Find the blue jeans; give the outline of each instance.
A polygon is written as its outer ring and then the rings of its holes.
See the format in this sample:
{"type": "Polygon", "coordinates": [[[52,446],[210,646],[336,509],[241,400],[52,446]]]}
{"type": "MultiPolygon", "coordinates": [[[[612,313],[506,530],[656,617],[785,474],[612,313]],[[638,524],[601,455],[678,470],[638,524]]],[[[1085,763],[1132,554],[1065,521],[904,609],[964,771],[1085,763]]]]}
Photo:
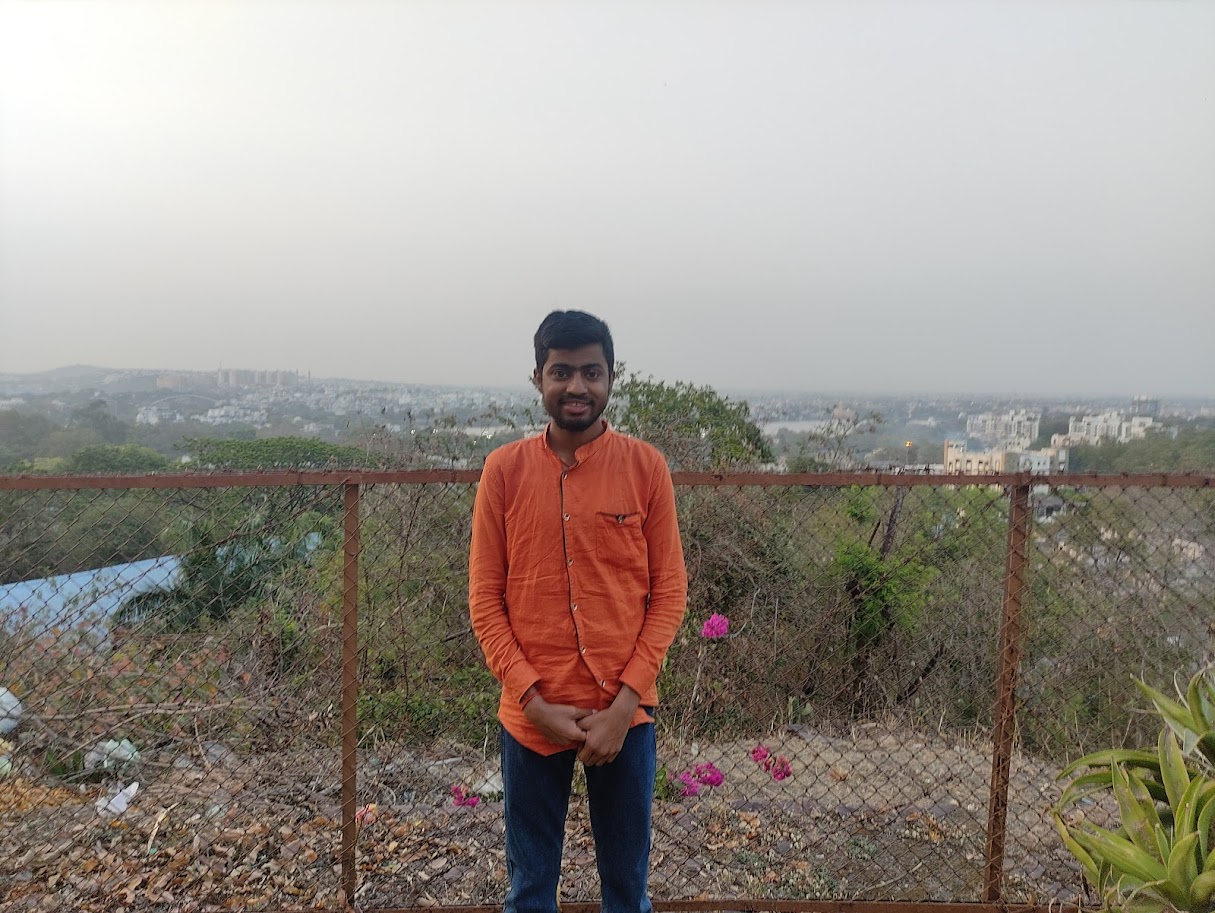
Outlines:
{"type": "MultiPolygon", "coordinates": [[[[523,747],[503,728],[500,741],[504,791],[507,871],[510,883],[504,913],[557,913],[557,893],[566,820],[576,754],[573,749],[545,756],[523,747]]],[[[647,887],[651,838],[651,816],[656,767],[656,739],[653,723],[631,727],[618,757],[609,764],[585,769],[590,814],[601,886],[601,913],[652,913],[647,887]]]]}

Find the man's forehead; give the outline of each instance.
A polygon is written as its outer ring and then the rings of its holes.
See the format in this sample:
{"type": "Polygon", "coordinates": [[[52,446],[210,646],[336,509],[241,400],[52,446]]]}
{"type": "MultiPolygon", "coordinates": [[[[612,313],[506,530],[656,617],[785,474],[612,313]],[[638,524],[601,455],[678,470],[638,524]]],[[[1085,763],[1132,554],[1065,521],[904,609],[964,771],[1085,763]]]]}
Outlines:
{"type": "Polygon", "coordinates": [[[598,366],[607,369],[606,356],[600,343],[594,343],[574,349],[550,349],[545,362],[546,367],[557,365],[582,368],[598,366]]]}

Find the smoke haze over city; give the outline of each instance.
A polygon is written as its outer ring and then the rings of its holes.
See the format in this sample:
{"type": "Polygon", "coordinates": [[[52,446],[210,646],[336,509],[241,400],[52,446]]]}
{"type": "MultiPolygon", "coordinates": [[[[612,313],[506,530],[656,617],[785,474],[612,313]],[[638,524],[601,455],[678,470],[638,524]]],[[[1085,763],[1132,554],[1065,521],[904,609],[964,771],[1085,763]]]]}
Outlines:
{"type": "Polygon", "coordinates": [[[531,333],[550,308],[587,308],[608,320],[629,369],[729,389],[1215,394],[1215,3],[661,2],[647,4],[279,2],[107,2],[0,4],[0,372],[34,372],[74,363],[165,369],[261,368],[400,382],[463,385],[522,385],[530,370],[531,333]]]}

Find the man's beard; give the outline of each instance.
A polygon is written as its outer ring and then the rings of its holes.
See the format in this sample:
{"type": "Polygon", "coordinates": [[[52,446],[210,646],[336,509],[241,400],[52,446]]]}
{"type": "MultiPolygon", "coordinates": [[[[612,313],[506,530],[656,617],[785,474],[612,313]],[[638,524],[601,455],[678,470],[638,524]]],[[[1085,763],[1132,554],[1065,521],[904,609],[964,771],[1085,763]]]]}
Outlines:
{"type": "Polygon", "coordinates": [[[561,414],[565,401],[559,403],[555,411],[549,412],[551,418],[556,426],[562,430],[572,433],[579,433],[587,430],[594,426],[601,418],[603,411],[602,407],[598,412],[594,411],[594,402],[586,404],[591,407],[586,416],[575,418],[567,418],[561,414]]]}

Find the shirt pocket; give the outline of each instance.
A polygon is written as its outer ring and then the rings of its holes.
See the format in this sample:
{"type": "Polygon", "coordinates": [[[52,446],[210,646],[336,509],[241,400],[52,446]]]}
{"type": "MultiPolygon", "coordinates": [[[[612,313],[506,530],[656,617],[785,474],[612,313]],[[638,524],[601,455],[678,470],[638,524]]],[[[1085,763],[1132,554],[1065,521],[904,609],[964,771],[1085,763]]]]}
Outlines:
{"type": "Polygon", "coordinates": [[[627,513],[612,513],[601,511],[596,514],[596,555],[601,561],[613,567],[636,571],[648,572],[648,549],[641,522],[643,517],[639,512],[627,513]]]}

